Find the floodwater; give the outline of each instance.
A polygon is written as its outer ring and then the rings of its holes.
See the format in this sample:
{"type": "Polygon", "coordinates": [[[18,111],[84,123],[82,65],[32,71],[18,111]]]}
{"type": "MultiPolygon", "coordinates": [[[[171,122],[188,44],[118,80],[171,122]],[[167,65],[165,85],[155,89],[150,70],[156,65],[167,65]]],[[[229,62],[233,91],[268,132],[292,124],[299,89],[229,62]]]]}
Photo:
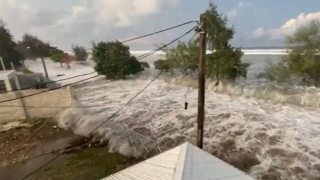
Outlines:
{"type": "MultiPolygon", "coordinates": [[[[248,74],[248,79],[235,85],[223,83],[216,88],[211,80],[207,82],[204,149],[223,158],[241,162],[245,161],[244,154],[256,158],[258,162],[248,168],[247,172],[255,177],[261,178],[262,175],[273,174],[272,179],[315,180],[320,178],[320,123],[319,96],[317,88],[292,87],[291,88],[275,86],[270,87],[266,82],[255,78],[269,62],[274,62],[280,57],[273,55],[249,55],[244,57],[244,61],[253,63],[248,74]]],[[[196,134],[197,94],[196,82],[194,78],[171,77],[167,75],[162,75],[134,100],[120,111],[117,115],[103,124],[95,133],[96,137],[103,138],[110,140],[111,150],[127,155],[133,155],[140,156],[154,148],[164,150],[171,148],[186,141],[195,142],[196,134]],[[185,100],[189,103],[188,110],[184,109],[185,100]]],[[[156,70],[149,70],[143,76],[119,81],[107,81],[101,78],[72,87],[76,99],[74,105],[88,105],[97,107],[89,108],[67,109],[60,115],[59,122],[62,127],[71,128],[78,134],[86,134],[103,122],[125,104],[142,89],[147,85],[156,74],[156,70]]],[[[146,61],[151,62],[159,57],[151,57],[146,61]]],[[[74,65],[72,69],[79,69],[79,65],[74,65]]]]}

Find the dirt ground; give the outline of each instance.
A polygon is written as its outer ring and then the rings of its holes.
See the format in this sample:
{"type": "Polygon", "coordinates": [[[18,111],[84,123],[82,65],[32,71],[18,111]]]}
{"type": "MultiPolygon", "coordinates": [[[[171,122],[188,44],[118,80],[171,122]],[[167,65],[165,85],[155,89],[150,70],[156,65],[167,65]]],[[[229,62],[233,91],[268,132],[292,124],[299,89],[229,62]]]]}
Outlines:
{"type": "MultiPolygon", "coordinates": [[[[56,150],[61,149],[69,146],[75,139],[79,138],[69,131],[66,131],[57,127],[55,122],[50,119],[40,119],[36,120],[29,120],[28,122],[31,126],[20,127],[5,131],[0,133],[0,179],[11,180],[17,180],[21,179],[31,172],[35,171],[41,166],[57,156],[53,151],[56,150]]],[[[84,179],[96,180],[100,179],[128,166],[139,161],[140,160],[130,159],[115,153],[109,153],[108,148],[105,146],[99,147],[91,147],[80,150],[67,155],[62,155],[53,162],[46,166],[36,173],[28,178],[30,180],[62,180],[66,179],[71,180],[86,180],[84,179]]]]}

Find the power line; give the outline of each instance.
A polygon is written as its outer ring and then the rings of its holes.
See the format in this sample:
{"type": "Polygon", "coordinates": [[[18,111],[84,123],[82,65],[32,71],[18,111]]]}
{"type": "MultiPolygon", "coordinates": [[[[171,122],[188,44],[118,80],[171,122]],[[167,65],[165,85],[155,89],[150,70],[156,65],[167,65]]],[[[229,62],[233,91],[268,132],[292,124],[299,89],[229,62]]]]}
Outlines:
{"type": "Polygon", "coordinates": [[[175,26],[164,29],[156,32],[145,35],[138,37],[123,41],[121,42],[123,43],[135,40],[146,37],[154,35],[160,33],[173,29],[186,25],[197,21],[192,20],[194,21],[189,21],[175,26]]]}
{"type": "MultiPolygon", "coordinates": [[[[136,40],[150,36],[154,35],[170,30],[186,25],[197,21],[192,20],[194,21],[190,21],[180,24],[164,29],[151,33],[140,36],[130,39],[122,41],[119,42],[123,43],[129,42],[135,40],[136,40]]],[[[39,84],[41,85],[44,85],[58,82],[71,79],[88,75],[95,73],[97,72],[95,71],[88,73],[79,75],[66,78],[57,80],[56,81],[52,81],[44,83],[39,84]]],[[[32,86],[25,88],[19,90],[25,90],[37,87],[35,86],[32,86]]],[[[20,91],[18,90],[12,90],[8,91],[5,92],[11,92],[20,91]]],[[[89,49],[93,49],[91,48],[86,48],[89,49]]],[[[138,56],[137,58],[139,58],[138,56]]]]}
{"type": "Polygon", "coordinates": [[[154,78],[141,90],[132,98],[124,105],[120,108],[108,118],[104,121],[91,131],[90,132],[87,136],[89,136],[95,131],[109,120],[111,119],[119,112],[128,105],[137,97],[152,84],[163,72],[163,69],[162,72],[161,70],[159,74],[158,72],[158,75],[154,78]]]}
{"type": "MultiPolygon", "coordinates": [[[[112,118],[119,112],[128,105],[137,97],[153,83],[163,72],[165,70],[163,70],[154,78],[140,91],[124,105],[118,110],[109,117],[95,128],[91,131],[88,133],[88,137],[89,136],[100,127],[112,118]]],[[[53,159],[52,159],[48,162],[43,165],[23,178],[21,179],[24,180],[32,175],[43,168],[44,167],[49,164],[62,155],[63,155],[64,152],[57,154],[53,159]]],[[[192,28],[181,36],[180,36],[173,41],[163,46],[163,48],[167,46],[169,44],[171,44],[176,41],[183,37],[195,29],[196,28],[192,28]]]]}
{"type": "MultiPolygon", "coordinates": [[[[112,118],[125,107],[128,105],[138,96],[147,88],[163,73],[163,69],[159,74],[140,91],[124,105],[119,109],[103,122],[100,124],[89,133],[88,132],[88,136],[95,131],[109,120],[112,118]]],[[[24,180],[32,175],[41,169],[49,164],[54,161],[62,155],[65,153],[63,152],[62,152],[58,154],[52,159],[38,168],[34,171],[30,173],[20,180],[24,180]]]]}
{"type": "Polygon", "coordinates": [[[24,107],[28,108],[41,109],[67,109],[67,108],[71,109],[75,108],[73,109],[80,108],[88,108],[99,107],[103,107],[106,105],[100,105],[84,106],[22,106],[12,105],[4,106],[0,105],[0,107],[11,108],[16,108],[20,107],[18,108],[24,107]]]}
{"type": "MultiPolygon", "coordinates": [[[[39,84],[40,85],[44,85],[54,83],[61,81],[63,81],[76,78],[79,77],[86,76],[97,72],[96,71],[92,72],[83,74],[70,77],[62,79],[57,80],[55,81],[51,81],[39,84]]],[[[27,90],[37,87],[37,85],[33,86],[32,86],[25,88],[23,88],[19,90],[15,90],[5,91],[8,92],[14,92],[22,90],[27,90]]]]}
{"type": "MultiPolygon", "coordinates": [[[[28,97],[44,93],[55,90],[64,88],[65,87],[72,85],[77,84],[79,83],[87,80],[90,79],[100,76],[101,75],[98,75],[82,80],[72,83],[59,87],[51,89],[46,91],[42,91],[37,93],[32,94],[17,98],[13,98],[8,100],[2,101],[0,101],[0,104],[3,103],[19,99],[28,97]]],[[[114,68],[119,65],[124,65],[129,64],[130,61],[125,61],[127,62],[124,62],[117,64],[111,67],[113,67],[114,68]]],[[[142,57],[143,58],[138,58],[138,60],[140,60],[147,57],[151,55],[156,52],[152,52],[154,53],[149,54],[151,53],[146,53],[146,56],[142,57]]]]}
{"type": "MultiPolygon", "coordinates": [[[[180,36],[174,40],[170,42],[169,43],[162,46],[156,49],[151,52],[148,53],[154,53],[172,44],[180,39],[191,32],[197,28],[195,27],[191,29],[184,34],[180,36]]],[[[141,55],[143,58],[148,56],[147,55],[146,53],[145,55],[141,55]]]]}
{"type": "MultiPolygon", "coordinates": [[[[196,29],[196,27],[194,27],[182,35],[170,42],[169,43],[162,46],[158,48],[157,49],[150,52],[137,57],[138,60],[140,60],[147,57],[164,48],[172,44],[180,39],[191,32],[192,31],[196,29]]],[[[78,84],[80,82],[100,76],[101,75],[96,75],[96,76],[82,80],[78,82],[68,84],[60,87],[54,88],[49,90],[36,93],[32,94],[17,98],[15,98],[3,101],[0,101],[0,104],[3,103],[19,99],[36,95],[41,94],[46,92],[55,90],[63,88],[74,84],[78,84]]],[[[120,63],[118,64],[117,64],[114,66],[121,65],[121,63],[120,63]]]]}

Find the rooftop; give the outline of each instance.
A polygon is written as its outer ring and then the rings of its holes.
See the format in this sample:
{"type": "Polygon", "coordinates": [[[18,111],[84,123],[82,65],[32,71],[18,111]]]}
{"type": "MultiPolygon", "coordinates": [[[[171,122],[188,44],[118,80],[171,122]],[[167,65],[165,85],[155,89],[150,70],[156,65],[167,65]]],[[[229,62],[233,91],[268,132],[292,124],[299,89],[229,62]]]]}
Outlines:
{"type": "Polygon", "coordinates": [[[174,148],[142,162],[107,177],[101,180],[212,180],[217,179],[240,180],[255,180],[254,178],[241,171],[219,159],[195,146],[188,142],[174,148]]]}
{"type": "Polygon", "coordinates": [[[15,71],[13,70],[9,70],[1,71],[0,69],[0,80],[4,80],[8,78],[8,77],[11,78],[15,71]]]}

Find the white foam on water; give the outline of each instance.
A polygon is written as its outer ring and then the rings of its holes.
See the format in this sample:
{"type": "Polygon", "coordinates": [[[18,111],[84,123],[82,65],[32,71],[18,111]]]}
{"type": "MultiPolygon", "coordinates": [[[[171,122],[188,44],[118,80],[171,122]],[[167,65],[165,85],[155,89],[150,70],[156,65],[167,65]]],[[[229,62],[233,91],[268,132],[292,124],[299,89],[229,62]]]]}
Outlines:
{"type": "MultiPolygon", "coordinates": [[[[320,178],[320,110],[307,108],[302,102],[312,106],[317,101],[312,98],[318,90],[307,89],[311,97],[306,101],[302,100],[291,94],[288,98],[283,98],[287,95],[273,89],[264,91],[260,89],[246,87],[242,88],[233,85],[221,84],[218,88],[213,86],[213,82],[209,82],[206,97],[205,144],[205,150],[215,154],[217,150],[229,156],[234,156],[239,162],[241,153],[245,150],[252,156],[256,156],[261,163],[251,168],[250,174],[275,172],[279,173],[283,179],[305,179],[320,178]],[[281,104],[281,102],[289,103],[290,98],[299,103],[281,104]],[[235,147],[230,148],[227,143],[232,141],[235,147]],[[301,106],[290,105],[296,104],[301,106]]],[[[196,134],[197,94],[196,84],[194,80],[181,77],[170,79],[163,75],[161,79],[157,80],[135,100],[97,130],[94,137],[109,140],[111,150],[130,156],[139,156],[143,155],[157,144],[164,150],[175,146],[185,141],[195,142],[196,134]],[[189,104],[188,110],[184,110],[185,98],[189,104]]],[[[75,133],[85,135],[109,117],[128,101],[150,82],[150,76],[142,76],[138,78],[116,81],[107,81],[102,78],[73,87],[76,97],[74,105],[92,105],[98,107],[83,109],[66,109],[58,118],[60,126],[73,129],[75,133]]],[[[65,74],[64,78],[92,71],[92,67],[86,67],[75,65],[69,70],[65,68],[60,68],[59,64],[47,64],[48,70],[53,74],[65,74]]],[[[41,62],[28,65],[32,71],[41,71],[41,62]]],[[[80,79],[71,79],[69,83],[80,79]]],[[[155,73],[151,71],[151,75],[155,73]]]]}
{"type": "MultiPolygon", "coordinates": [[[[209,152],[214,152],[222,144],[230,140],[234,140],[238,150],[242,148],[248,150],[259,159],[261,163],[251,169],[251,173],[267,172],[274,168],[286,178],[297,179],[301,176],[306,178],[315,164],[320,162],[320,110],[307,110],[301,107],[271,103],[251,98],[251,99],[208,92],[206,96],[205,149],[209,152]],[[302,170],[299,176],[296,169],[302,170]]],[[[144,144],[149,148],[154,144],[142,136],[139,141],[136,134],[124,127],[129,127],[140,133],[157,141],[162,149],[168,149],[187,140],[195,143],[196,131],[197,99],[197,89],[188,88],[184,86],[169,84],[162,80],[157,80],[135,100],[112,119],[99,129],[96,135],[110,140],[112,150],[131,155],[138,155],[133,153],[139,151],[133,149],[136,147],[140,148],[139,155],[143,154],[144,144]],[[185,95],[187,91],[188,110],[184,110],[185,95]],[[132,142],[128,137],[136,138],[132,142]],[[142,139],[144,143],[138,142],[142,139]]],[[[95,82],[90,82],[77,87],[74,91],[82,105],[105,105],[101,107],[97,107],[84,110],[80,109],[76,110],[70,109],[66,110],[60,120],[61,125],[73,128],[77,134],[85,134],[109,117],[146,85],[151,80],[143,79],[120,81],[106,81],[102,79],[95,82]]]]}

